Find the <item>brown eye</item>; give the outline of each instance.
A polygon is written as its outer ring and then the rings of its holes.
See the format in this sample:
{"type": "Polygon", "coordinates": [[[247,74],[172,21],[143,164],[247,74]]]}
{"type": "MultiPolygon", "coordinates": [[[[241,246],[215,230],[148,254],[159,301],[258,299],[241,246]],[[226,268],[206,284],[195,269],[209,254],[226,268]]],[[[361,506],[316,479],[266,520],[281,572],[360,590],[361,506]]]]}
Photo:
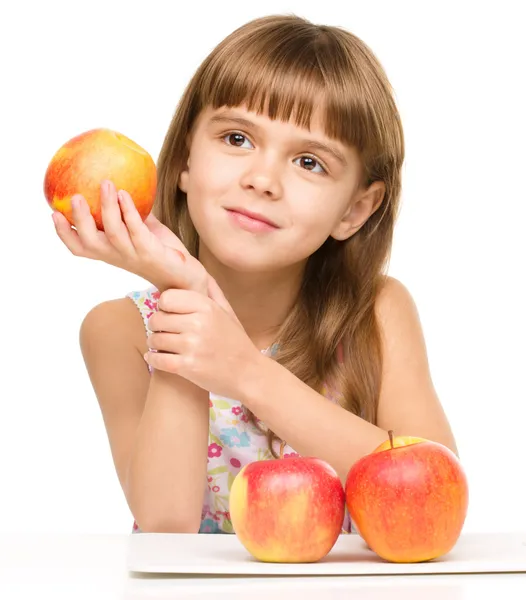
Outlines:
{"type": "Polygon", "coordinates": [[[231,133],[226,135],[222,138],[227,140],[227,144],[232,146],[239,147],[243,147],[244,142],[249,140],[247,140],[246,136],[245,136],[239,133],[231,133]]]}
{"type": "Polygon", "coordinates": [[[303,156],[296,160],[300,160],[300,166],[306,170],[316,173],[325,173],[325,170],[317,160],[312,157],[308,156],[303,156]],[[316,166],[318,166],[320,170],[315,170],[316,166]]]}

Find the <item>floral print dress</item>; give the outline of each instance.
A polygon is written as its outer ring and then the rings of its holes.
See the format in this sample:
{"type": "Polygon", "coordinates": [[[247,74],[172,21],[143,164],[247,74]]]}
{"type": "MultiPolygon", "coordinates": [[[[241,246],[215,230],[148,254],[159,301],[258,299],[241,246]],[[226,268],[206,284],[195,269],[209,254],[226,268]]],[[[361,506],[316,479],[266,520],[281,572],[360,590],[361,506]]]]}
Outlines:
{"type": "MultiPolygon", "coordinates": [[[[235,477],[242,467],[251,462],[273,458],[268,448],[264,424],[258,420],[258,425],[263,431],[250,422],[242,404],[236,400],[209,393],[210,421],[207,467],[207,483],[199,533],[234,533],[229,511],[229,493],[235,477]]],[[[157,303],[160,295],[156,288],[152,286],[144,290],[130,292],[126,294],[138,307],[144,322],[146,333],[150,332],[147,319],[157,310],[157,303]]],[[[346,508],[342,533],[355,533],[346,508]]],[[[285,445],[283,459],[299,455],[290,446],[285,445]]],[[[272,356],[276,347],[274,346],[261,352],[272,356]]],[[[132,533],[140,533],[140,529],[134,521],[132,533]]],[[[324,395],[330,397],[325,388],[324,395]]]]}

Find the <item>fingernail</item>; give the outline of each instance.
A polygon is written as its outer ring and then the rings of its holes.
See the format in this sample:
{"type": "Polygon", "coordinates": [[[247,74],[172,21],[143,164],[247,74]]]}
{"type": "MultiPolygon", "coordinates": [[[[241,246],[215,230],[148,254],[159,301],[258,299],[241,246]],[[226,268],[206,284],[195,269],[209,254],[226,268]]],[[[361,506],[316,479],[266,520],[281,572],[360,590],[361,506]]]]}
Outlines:
{"type": "Polygon", "coordinates": [[[184,263],[186,262],[186,258],[182,252],[176,249],[176,251],[180,256],[182,260],[183,264],[184,263]]]}
{"type": "Polygon", "coordinates": [[[73,210],[77,210],[79,205],[78,198],[75,196],[74,195],[71,199],[71,205],[73,210]]]}
{"type": "Polygon", "coordinates": [[[148,361],[149,354],[147,351],[143,356],[144,359],[147,363],[148,361]]]}

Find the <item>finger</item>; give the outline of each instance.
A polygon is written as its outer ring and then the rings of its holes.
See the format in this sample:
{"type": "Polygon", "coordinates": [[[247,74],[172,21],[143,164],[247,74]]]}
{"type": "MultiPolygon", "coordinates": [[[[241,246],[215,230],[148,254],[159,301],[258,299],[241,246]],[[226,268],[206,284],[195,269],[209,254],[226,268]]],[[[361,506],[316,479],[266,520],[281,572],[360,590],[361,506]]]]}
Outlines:
{"type": "Polygon", "coordinates": [[[183,351],[181,335],[179,332],[170,332],[164,331],[162,332],[155,332],[148,335],[147,341],[148,349],[158,352],[166,352],[175,354],[179,354],[183,351]]]}
{"type": "Polygon", "coordinates": [[[168,289],[161,293],[158,302],[158,308],[163,311],[171,313],[185,314],[199,312],[211,309],[213,301],[205,295],[193,290],[183,289],[168,289]]]}
{"type": "Polygon", "coordinates": [[[178,374],[183,364],[183,356],[176,354],[157,352],[146,352],[144,356],[145,361],[154,369],[176,374],[178,374]]]}
{"type": "Polygon", "coordinates": [[[76,230],[72,228],[68,220],[62,214],[57,211],[54,211],[52,216],[56,232],[60,239],[73,255],[78,256],[85,256],[85,252],[81,241],[76,230]]]}
{"type": "Polygon", "coordinates": [[[173,317],[180,316],[173,313],[169,313],[158,309],[148,318],[147,323],[147,328],[149,332],[165,332],[165,331],[173,333],[177,331],[176,326],[171,322],[173,317]]]}
{"type": "Polygon", "coordinates": [[[100,195],[101,193],[101,209],[102,219],[106,236],[111,245],[124,255],[129,256],[135,255],[135,250],[129,235],[127,227],[123,221],[115,187],[112,181],[106,180],[101,183],[100,195]]]}
{"type": "Polygon", "coordinates": [[[73,221],[84,250],[88,252],[93,251],[97,251],[100,247],[99,231],[97,227],[88,205],[84,197],[79,194],[75,194],[71,199],[72,213],[73,221]]]}
{"type": "Polygon", "coordinates": [[[150,212],[147,216],[144,222],[146,224],[147,224],[150,229],[152,228],[159,227],[164,228],[165,226],[157,219],[153,213],[154,212],[150,212]]]}
{"type": "Polygon", "coordinates": [[[151,213],[146,217],[144,223],[149,231],[158,237],[162,241],[171,247],[180,251],[185,256],[191,256],[187,249],[181,241],[168,227],[163,224],[151,213]]]}
{"type": "MultiPolygon", "coordinates": [[[[200,332],[202,329],[202,323],[199,314],[195,313],[189,314],[179,314],[160,311],[151,316],[148,322],[148,329],[152,332],[165,332],[169,334],[181,334],[191,332],[200,332]]],[[[164,348],[157,348],[162,350],[164,348]]]]}
{"type": "Polygon", "coordinates": [[[138,245],[144,245],[145,241],[145,233],[147,237],[149,233],[129,193],[124,190],[119,190],[117,194],[117,198],[124,223],[128,231],[132,244],[137,248],[138,245]]]}
{"type": "Polygon", "coordinates": [[[161,223],[155,216],[151,211],[144,221],[144,223],[152,233],[156,233],[167,230],[170,232],[171,230],[161,223]]]}

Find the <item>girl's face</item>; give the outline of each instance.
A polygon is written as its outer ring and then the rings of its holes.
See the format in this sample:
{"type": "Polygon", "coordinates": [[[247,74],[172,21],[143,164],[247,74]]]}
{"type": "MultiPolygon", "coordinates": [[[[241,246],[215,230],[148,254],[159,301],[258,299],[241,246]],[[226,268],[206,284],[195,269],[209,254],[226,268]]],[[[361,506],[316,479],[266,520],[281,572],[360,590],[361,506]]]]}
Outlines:
{"type": "Polygon", "coordinates": [[[361,163],[356,150],[326,137],[319,120],[313,118],[310,131],[299,127],[292,122],[274,120],[241,107],[225,108],[218,109],[208,108],[202,112],[193,130],[187,167],[181,174],[179,186],[187,195],[189,212],[200,239],[200,260],[212,258],[237,271],[264,272],[302,263],[323,244],[330,235],[342,241],[354,234],[380,204],[383,196],[383,184],[379,181],[367,189],[360,188],[361,163]],[[242,215],[245,210],[273,223],[266,224],[242,215]]]}

